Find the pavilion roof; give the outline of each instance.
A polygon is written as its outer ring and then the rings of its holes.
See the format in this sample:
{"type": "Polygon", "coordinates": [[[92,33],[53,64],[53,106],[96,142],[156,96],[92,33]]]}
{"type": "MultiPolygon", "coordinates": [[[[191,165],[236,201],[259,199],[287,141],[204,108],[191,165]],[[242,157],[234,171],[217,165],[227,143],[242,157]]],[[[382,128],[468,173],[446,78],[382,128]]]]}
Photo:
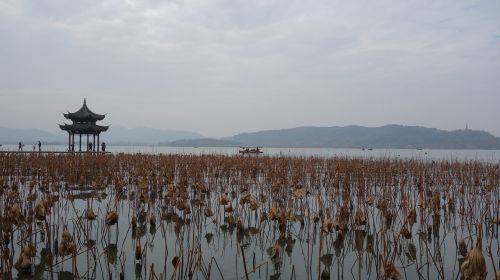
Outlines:
{"type": "Polygon", "coordinates": [[[67,124],[59,125],[59,127],[63,130],[76,134],[98,134],[100,133],[108,130],[109,126],[102,126],[94,124],[76,123],[74,124],[67,124]]]}
{"type": "Polygon", "coordinates": [[[97,114],[93,112],[87,107],[86,101],[84,98],[84,102],[81,108],[77,111],[73,113],[68,112],[68,113],[63,114],[66,119],[69,119],[73,121],[82,122],[94,122],[102,120],[105,118],[105,115],[97,114]]]}

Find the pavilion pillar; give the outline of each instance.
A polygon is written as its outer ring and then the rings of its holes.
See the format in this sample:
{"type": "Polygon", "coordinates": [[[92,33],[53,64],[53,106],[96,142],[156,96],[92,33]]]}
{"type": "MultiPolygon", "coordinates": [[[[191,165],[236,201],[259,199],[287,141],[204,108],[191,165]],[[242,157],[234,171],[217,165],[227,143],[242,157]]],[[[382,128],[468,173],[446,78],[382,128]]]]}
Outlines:
{"type": "Polygon", "coordinates": [[[83,151],[81,149],[81,144],[82,140],[81,142],[81,136],[82,136],[80,132],[79,137],[79,152],[83,151]]]}
{"type": "Polygon", "coordinates": [[[97,134],[97,152],[101,151],[100,150],[100,134],[97,134]]]}
{"type": "Polygon", "coordinates": [[[93,143],[92,150],[94,153],[96,149],[95,148],[95,143],[96,145],[95,140],[95,134],[93,134],[93,143]]]}
{"type": "Polygon", "coordinates": [[[72,142],[71,149],[73,153],[75,149],[74,150],[75,142],[75,135],[76,134],[72,133],[72,142]]]}
{"type": "Polygon", "coordinates": [[[87,134],[87,139],[86,148],[87,146],[86,151],[88,152],[89,151],[88,147],[89,147],[88,143],[89,145],[89,134],[87,134]]]}
{"type": "Polygon", "coordinates": [[[72,150],[71,149],[71,134],[72,133],[68,132],[68,151],[72,150]]]}

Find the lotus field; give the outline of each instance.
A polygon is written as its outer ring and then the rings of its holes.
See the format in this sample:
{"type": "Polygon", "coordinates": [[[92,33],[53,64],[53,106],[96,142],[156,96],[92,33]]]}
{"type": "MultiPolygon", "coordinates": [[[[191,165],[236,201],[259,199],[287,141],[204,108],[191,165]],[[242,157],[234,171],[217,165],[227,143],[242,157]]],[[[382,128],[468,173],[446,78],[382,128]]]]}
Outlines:
{"type": "Polygon", "coordinates": [[[487,279],[500,279],[498,226],[500,222],[500,164],[475,161],[458,161],[384,158],[275,156],[221,155],[63,154],[59,155],[1,154],[0,160],[0,274],[2,278],[35,279],[487,279]]]}

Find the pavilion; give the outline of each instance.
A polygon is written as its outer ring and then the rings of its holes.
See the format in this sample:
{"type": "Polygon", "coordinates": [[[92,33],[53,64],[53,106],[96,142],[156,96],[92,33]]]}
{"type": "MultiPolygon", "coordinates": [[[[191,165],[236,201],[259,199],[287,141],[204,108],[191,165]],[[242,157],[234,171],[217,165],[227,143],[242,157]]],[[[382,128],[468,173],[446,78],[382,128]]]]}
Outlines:
{"type": "Polygon", "coordinates": [[[108,130],[109,126],[100,126],[95,123],[104,119],[105,115],[97,114],[93,112],[87,107],[86,100],[84,100],[83,106],[77,111],[73,113],[63,113],[64,117],[72,121],[72,124],[68,124],[58,125],[61,129],[68,132],[68,151],[74,151],[75,135],[79,135],[79,152],[83,151],[82,150],[82,135],[87,135],[87,141],[86,150],[89,151],[89,136],[92,135],[93,136],[92,149],[91,151],[95,152],[95,151],[99,152],[100,144],[100,133],[108,130]],[[97,135],[97,145],[95,144],[97,135]]]}

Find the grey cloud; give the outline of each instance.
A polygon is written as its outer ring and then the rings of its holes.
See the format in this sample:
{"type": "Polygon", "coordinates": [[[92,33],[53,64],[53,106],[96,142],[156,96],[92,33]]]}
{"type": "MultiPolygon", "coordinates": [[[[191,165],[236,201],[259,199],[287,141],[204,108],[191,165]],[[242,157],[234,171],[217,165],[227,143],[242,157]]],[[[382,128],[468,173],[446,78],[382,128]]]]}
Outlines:
{"type": "Polygon", "coordinates": [[[389,123],[418,124],[448,129],[458,128],[469,122],[473,128],[486,129],[500,136],[500,128],[494,120],[500,118],[500,114],[492,104],[500,104],[499,86],[500,52],[498,41],[500,2],[496,1],[303,1],[268,0],[248,1],[239,0],[201,1],[126,1],[114,0],[92,1],[12,1],[0,1],[0,94],[2,98],[0,125],[51,129],[61,120],[60,111],[77,108],[84,96],[96,111],[109,112],[109,122],[127,125],[141,125],[198,131],[206,135],[223,136],[243,131],[304,125],[379,125],[389,123]]]}

